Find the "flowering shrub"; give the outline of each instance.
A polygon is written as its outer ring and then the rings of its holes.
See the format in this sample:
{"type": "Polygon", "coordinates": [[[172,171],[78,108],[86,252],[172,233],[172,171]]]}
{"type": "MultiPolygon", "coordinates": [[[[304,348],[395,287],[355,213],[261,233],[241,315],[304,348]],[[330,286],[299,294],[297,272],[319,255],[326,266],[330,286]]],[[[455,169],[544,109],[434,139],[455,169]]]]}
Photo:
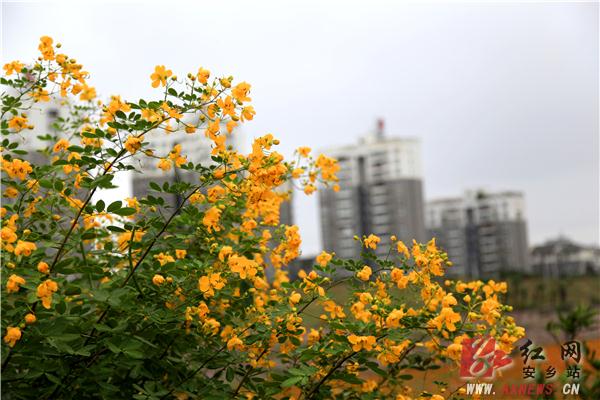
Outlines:
{"type": "Polygon", "coordinates": [[[431,370],[460,358],[462,338],[489,332],[508,350],[522,334],[499,301],[507,286],[501,283],[443,281],[444,270],[450,263],[434,242],[406,245],[392,237],[393,246],[384,260],[372,254],[380,242],[375,235],[356,239],[364,249],[362,260],[343,260],[324,252],[316,258],[313,270],[291,283],[286,268],[298,256],[301,239],[297,227],[279,224],[279,207],[287,195],[277,188],[290,179],[310,194],[319,186],[336,188],[337,162],[323,155],[313,158],[309,148],[299,148],[295,162],[287,162],[273,149],[279,142],[270,134],[256,139],[249,154],[236,153],[226,142],[237,124],[253,119],[249,83],[214,77],[204,68],[182,80],[164,66],[155,67],[150,84],[160,92],[155,100],[126,101],[115,95],[105,104],[99,102],[82,66],[59,50],[50,37],[41,37],[39,61],[29,65],[16,61],[6,64],[2,84],[9,88],[2,96],[2,281],[2,391],[10,398],[54,399],[58,398],[215,399],[230,398],[289,399],[442,397],[437,393],[414,393],[407,385],[409,369],[431,370]],[[116,174],[136,169],[134,160],[144,158],[166,172],[174,167],[197,175],[196,183],[151,184],[148,197],[106,203],[94,194],[113,187],[116,174]],[[161,155],[144,138],[150,132],[167,135],[176,130],[211,138],[212,162],[208,165],[191,163],[180,145],[161,155]],[[56,129],[38,137],[46,162],[30,163],[29,115],[41,102],[60,101],[72,111],[68,117],[56,120],[56,129]],[[339,284],[352,290],[344,302],[331,295],[331,289],[339,284]],[[170,207],[165,198],[177,195],[182,200],[170,207]],[[312,312],[318,322],[305,322],[312,312]]]}

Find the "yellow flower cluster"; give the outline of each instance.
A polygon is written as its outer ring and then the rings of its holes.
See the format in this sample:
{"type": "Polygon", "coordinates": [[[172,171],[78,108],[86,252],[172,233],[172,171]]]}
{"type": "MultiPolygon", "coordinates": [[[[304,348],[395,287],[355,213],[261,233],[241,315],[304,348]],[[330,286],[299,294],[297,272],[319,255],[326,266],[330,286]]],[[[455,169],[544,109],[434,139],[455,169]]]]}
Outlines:
{"type": "Polygon", "coordinates": [[[27,175],[33,171],[31,166],[29,162],[18,159],[6,160],[8,159],[2,158],[2,170],[6,171],[10,178],[17,178],[22,181],[27,179],[27,175]]]}
{"type": "Polygon", "coordinates": [[[43,307],[47,309],[50,309],[52,303],[52,299],[53,295],[58,289],[58,284],[50,279],[48,279],[43,282],[37,287],[37,297],[41,299],[43,307]]]}

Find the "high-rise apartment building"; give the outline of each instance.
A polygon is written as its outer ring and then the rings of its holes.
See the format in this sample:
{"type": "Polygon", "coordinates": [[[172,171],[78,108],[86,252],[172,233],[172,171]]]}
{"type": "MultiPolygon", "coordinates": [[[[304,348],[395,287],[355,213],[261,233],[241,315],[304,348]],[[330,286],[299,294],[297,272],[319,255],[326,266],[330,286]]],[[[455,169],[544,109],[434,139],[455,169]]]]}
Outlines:
{"type": "Polygon", "coordinates": [[[373,234],[382,238],[377,251],[384,256],[387,252],[391,235],[396,235],[399,239],[409,243],[414,239],[422,242],[425,238],[422,178],[419,140],[415,138],[388,137],[384,135],[383,121],[379,119],[375,131],[360,139],[357,144],[328,149],[323,149],[323,153],[337,159],[341,168],[338,174],[340,187],[338,192],[327,190],[319,191],[322,236],[324,250],[335,251],[338,256],[346,258],[358,258],[361,250],[352,237],[373,234]]]}
{"type": "Polygon", "coordinates": [[[528,271],[528,254],[527,225],[525,215],[525,202],[523,194],[519,192],[509,192],[487,193],[483,191],[467,191],[463,197],[439,199],[428,201],[425,208],[425,218],[428,235],[436,238],[437,244],[446,251],[454,266],[447,271],[449,275],[474,278],[485,278],[496,277],[504,272],[513,271],[528,271]]]}

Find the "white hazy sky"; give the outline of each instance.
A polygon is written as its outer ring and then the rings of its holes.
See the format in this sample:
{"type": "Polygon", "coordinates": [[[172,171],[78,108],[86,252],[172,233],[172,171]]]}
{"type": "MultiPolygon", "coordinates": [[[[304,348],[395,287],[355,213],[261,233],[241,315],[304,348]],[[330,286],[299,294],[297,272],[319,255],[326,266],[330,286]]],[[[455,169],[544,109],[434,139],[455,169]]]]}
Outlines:
{"type": "MultiPolygon", "coordinates": [[[[65,53],[77,58],[92,74],[91,82],[104,98],[114,93],[133,99],[153,95],[148,76],[156,64],[165,64],[181,76],[203,65],[215,74],[230,75],[253,84],[252,97],[258,116],[243,129],[248,138],[272,132],[281,139],[284,155],[303,144],[319,148],[351,143],[371,128],[376,117],[385,118],[387,134],[421,137],[426,198],[460,195],[466,188],[481,187],[490,190],[521,190],[526,196],[530,242],[534,244],[562,233],[584,243],[599,243],[599,188],[599,99],[598,2],[463,3],[341,2],[200,1],[187,3],[164,2],[160,3],[3,3],[2,30],[3,60],[35,58],[39,36],[48,35],[63,43],[65,53]]],[[[295,200],[295,218],[303,233],[305,255],[317,252],[321,246],[316,196],[309,199],[300,194],[295,200]]]]}

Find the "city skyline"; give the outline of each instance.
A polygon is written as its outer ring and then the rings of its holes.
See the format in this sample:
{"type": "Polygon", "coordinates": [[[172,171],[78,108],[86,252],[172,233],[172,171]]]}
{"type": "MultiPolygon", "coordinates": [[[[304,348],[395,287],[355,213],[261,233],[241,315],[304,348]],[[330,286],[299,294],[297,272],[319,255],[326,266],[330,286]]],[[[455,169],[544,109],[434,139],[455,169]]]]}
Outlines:
{"type": "MultiPolygon", "coordinates": [[[[563,234],[583,244],[598,243],[598,5],[593,3],[552,4],[548,3],[506,4],[398,5],[377,1],[368,7],[344,2],[344,15],[338,13],[341,2],[324,5],[296,3],[284,10],[273,3],[239,4],[227,13],[214,4],[201,7],[215,17],[201,22],[205,33],[190,24],[176,24],[168,31],[157,30],[136,21],[152,20],[153,10],[134,4],[118,6],[118,12],[104,10],[101,5],[4,4],[3,43],[4,59],[30,60],[36,51],[28,45],[43,35],[53,36],[93,74],[90,81],[104,99],[114,93],[133,100],[152,93],[148,80],[132,80],[133,70],[147,71],[149,75],[156,64],[164,64],[180,75],[204,65],[216,74],[231,74],[254,85],[251,95],[257,112],[256,119],[243,127],[248,139],[271,132],[282,140],[281,151],[287,155],[306,142],[317,143],[315,149],[348,145],[368,131],[376,117],[385,118],[389,136],[418,136],[422,142],[425,200],[456,195],[473,186],[492,191],[515,190],[525,193],[532,246],[563,234]],[[122,47],[111,46],[116,37],[145,37],[122,47]],[[110,18],[112,27],[90,22],[92,14],[100,21],[110,18]],[[174,42],[173,37],[189,37],[189,43],[174,42]],[[225,18],[232,24],[225,29],[217,22],[225,18]],[[119,86],[128,88],[125,93],[115,93],[119,86]]],[[[299,195],[295,198],[296,217],[302,232],[305,255],[319,252],[321,240],[316,197],[299,195]]]]}

